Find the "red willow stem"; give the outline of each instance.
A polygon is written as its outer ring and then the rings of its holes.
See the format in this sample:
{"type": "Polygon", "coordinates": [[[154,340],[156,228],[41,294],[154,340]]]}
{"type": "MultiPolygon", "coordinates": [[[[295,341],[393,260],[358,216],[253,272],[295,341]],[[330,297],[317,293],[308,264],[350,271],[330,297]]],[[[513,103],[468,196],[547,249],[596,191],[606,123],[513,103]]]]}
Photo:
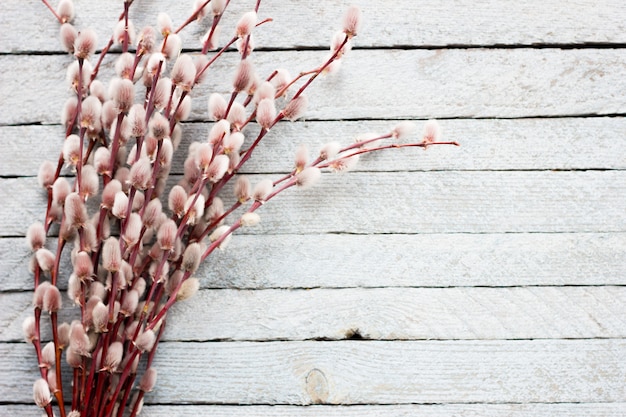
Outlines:
{"type": "MultiPolygon", "coordinates": [[[[100,67],[104,58],[113,44],[114,42],[114,36],[112,35],[107,44],[102,50],[100,54],[99,58],[94,68],[90,78],[90,84],[96,77],[98,73],[100,67]]],[[[125,11],[120,14],[118,21],[124,19],[128,12],[127,10],[133,2],[135,0],[130,0],[124,4],[125,11]]]]}
{"type": "Polygon", "coordinates": [[[204,7],[209,4],[211,0],[205,0],[203,4],[199,6],[185,22],[174,31],[175,34],[177,34],[188,25],[195,19],[196,19],[204,7]]]}
{"type": "Polygon", "coordinates": [[[47,0],[42,0],[42,2],[51,12],[60,24],[66,23],[64,21],[58,14],[50,4],[47,0]]]}
{"type": "Polygon", "coordinates": [[[227,0],[224,6],[224,8],[220,14],[214,16],[212,25],[209,33],[205,42],[204,43],[202,50],[202,54],[204,55],[208,53],[209,41],[212,37],[224,13],[230,2],[230,0],[227,0]]]}
{"type": "Polygon", "coordinates": [[[65,406],[64,402],[63,389],[62,379],[61,372],[61,348],[58,333],[58,323],[57,312],[51,312],[50,315],[52,332],[53,336],[53,341],[55,349],[55,373],[57,388],[55,392],[61,416],[62,417],[66,417],[65,406]]]}

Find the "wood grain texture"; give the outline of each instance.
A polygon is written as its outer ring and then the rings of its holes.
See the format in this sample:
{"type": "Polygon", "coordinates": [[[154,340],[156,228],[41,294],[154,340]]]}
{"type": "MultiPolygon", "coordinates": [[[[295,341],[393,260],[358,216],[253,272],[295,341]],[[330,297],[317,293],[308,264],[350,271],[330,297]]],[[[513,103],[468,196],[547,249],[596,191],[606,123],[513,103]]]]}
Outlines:
{"type": "MultiPolygon", "coordinates": [[[[289,190],[259,210],[262,217],[261,224],[242,232],[255,234],[328,233],[429,233],[574,232],[622,232],[626,223],[626,201],[622,198],[626,191],[626,173],[621,171],[552,172],[399,172],[392,176],[381,173],[348,173],[344,175],[324,174],[320,184],[308,190],[289,190]]],[[[45,207],[45,193],[38,189],[35,178],[17,178],[13,179],[0,179],[0,200],[5,202],[0,208],[0,235],[5,236],[22,236],[30,224],[42,217],[41,207],[45,207]]],[[[224,198],[226,202],[234,200],[231,192],[225,189],[224,198]]],[[[253,184],[266,176],[250,176],[253,184]]]]}
{"type": "MultiPolygon", "coordinates": [[[[145,399],[147,403],[268,405],[337,404],[388,404],[485,403],[626,402],[626,387],[623,382],[626,372],[626,340],[458,341],[437,342],[427,341],[386,342],[368,341],[316,342],[294,342],[162,343],[154,364],[160,374],[156,389],[145,399]]],[[[31,356],[31,345],[1,343],[0,348],[0,390],[11,403],[32,403],[32,382],[38,373],[31,356]]]]}
{"type": "MultiPolygon", "coordinates": [[[[605,0],[599,4],[582,1],[569,2],[566,8],[558,2],[527,1],[522,4],[514,1],[443,1],[430,0],[417,3],[410,0],[400,0],[384,6],[363,0],[353,1],[335,0],[311,3],[304,6],[296,0],[262,2],[259,16],[273,18],[274,22],[256,30],[257,45],[273,48],[326,47],[332,34],[340,28],[342,14],[348,4],[357,4],[363,9],[364,26],[357,39],[357,45],[370,47],[391,46],[499,45],[580,43],[622,43],[626,41],[621,18],[625,14],[624,3],[618,0],[605,0]]],[[[13,1],[6,2],[3,12],[5,23],[15,29],[4,34],[0,52],[45,51],[59,51],[58,24],[47,9],[37,0],[13,1]],[[29,31],[33,27],[40,27],[41,31],[29,31]]],[[[100,47],[104,46],[122,9],[119,3],[85,0],[77,4],[77,15],[74,23],[79,28],[92,27],[98,30],[100,47]]],[[[173,8],[167,0],[135,2],[131,9],[131,18],[138,29],[146,25],[156,25],[156,14],[166,9],[177,26],[192,13],[192,1],[183,2],[183,7],[173,8]]],[[[222,22],[222,43],[227,39],[240,15],[255,6],[252,0],[232,2],[222,22]]],[[[200,48],[199,40],[210,25],[210,19],[200,24],[193,23],[181,33],[188,48],[200,48]]]]}
{"type": "MultiPolygon", "coordinates": [[[[515,117],[618,114],[625,112],[626,81],[622,76],[626,66],[626,53],[620,49],[452,49],[448,50],[353,50],[346,58],[339,73],[321,79],[307,91],[310,104],[305,118],[326,120],[386,118],[498,117],[505,118],[515,117]],[[367,94],[362,93],[367,84],[367,94]]],[[[64,84],[65,68],[73,58],[64,56],[0,55],[0,83],[4,85],[20,85],[20,94],[8,94],[0,104],[0,124],[58,123],[60,110],[69,94],[64,84]]],[[[233,64],[240,58],[235,54],[227,54],[215,64],[207,81],[193,91],[191,120],[207,120],[207,101],[210,93],[230,94],[233,64]]],[[[253,57],[257,73],[264,79],[276,68],[283,67],[294,73],[315,68],[323,62],[326,51],[279,51],[275,52],[260,52],[253,57]]],[[[110,78],[113,56],[105,58],[104,81],[110,78]]]]}
{"type": "MultiPolygon", "coordinates": [[[[461,142],[461,147],[432,147],[426,152],[417,152],[410,150],[385,152],[364,158],[354,171],[491,170],[543,170],[626,169],[626,161],[622,151],[626,145],[622,134],[626,129],[626,119],[615,117],[588,118],[523,119],[509,120],[440,120],[444,138],[461,142]]],[[[347,145],[359,135],[369,132],[385,133],[395,126],[395,121],[309,121],[293,123],[280,123],[260,144],[253,158],[246,163],[241,173],[273,173],[286,172],[291,168],[296,150],[302,144],[306,144],[312,158],[327,141],[336,140],[347,145]]],[[[28,126],[0,126],[0,141],[8,151],[0,154],[0,176],[36,176],[41,162],[59,156],[65,131],[61,126],[28,126]]],[[[172,173],[181,175],[190,142],[204,140],[211,126],[203,123],[184,123],[183,128],[183,140],[174,157],[172,173]]],[[[417,120],[414,141],[420,138],[423,121],[417,120]]],[[[253,142],[256,129],[248,129],[246,144],[253,142]]]]}
{"type": "MultiPolygon", "coordinates": [[[[514,234],[338,235],[238,235],[227,249],[213,254],[212,262],[203,264],[197,273],[203,288],[238,289],[380,287],[521,286],[526,285],[625,285],[626,265],[623,261],[623,255],[626,251],[626,233],[563,233],[549,234],[514,234]]],[[[0,291],[32,290],[33,280],[28,271],[30,252],[22,238],[0,238],[0,291]]],[[[69,251],[65,251],[62,263],[59,285],[64,289],[70,273],[69,251]]],[[[53,250],[57,247],[53,243],[48,246],[53,250]]]]}
{"type": "MultiPolygon", "coordinates": [[[[233,340],[238,341],[295,340],[339,340],[355,338],[382,340],[448,340],[452,339],[479,340],[608,338],[626,338],[626,321],[620,316],[626,307],[626,287],[549,287],[543,286],[514,288],[364,288],[289,290],[203,290],[187,302],[177,303],[169,315],[164,340],[187,341],[233,340]]],[[[23,340],[22,323],[32,312],[32,292],[0,294],[0,341],[15,342],[23,340]]],[[[81,316],[79,310],[66,299],[59,319],[68,322],[81,316]]],[[[51,339],[47,319],[42,339],[51,339]]]]}
{"type": "MultiPolygon", "coordinates": [[[[422,405],[418,404],[396,405],[365,405],[343,406],[316,405],[304,406],[262,406],[196,405],[144,405],[142,415],[152,417],[195,417],[199,415],[217,417],[374,417],[383,416],[390,417],[465,417],[473,416],[498,417],[622,417],[626,403],[563,403],[559,404],[440,404],[422,405]]],[[[33,405],[0,405],[0,415],[7,416],[41,417],[40,409],[33,405]]]]}

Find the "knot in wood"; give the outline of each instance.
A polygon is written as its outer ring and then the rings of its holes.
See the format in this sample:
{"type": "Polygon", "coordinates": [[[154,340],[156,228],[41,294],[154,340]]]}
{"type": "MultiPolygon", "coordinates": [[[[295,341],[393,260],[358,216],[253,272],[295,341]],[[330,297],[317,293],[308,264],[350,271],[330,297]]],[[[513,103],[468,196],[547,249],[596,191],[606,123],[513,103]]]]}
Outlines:
{"type": "Polygon", "coordinates": [[[328,382],[324,374],[320,369],[314,368],[307,374],[305,378],[306,386],[306,390],[313,404],[321,404],[326,403],[329,395],[329,391],[328,382]]]}

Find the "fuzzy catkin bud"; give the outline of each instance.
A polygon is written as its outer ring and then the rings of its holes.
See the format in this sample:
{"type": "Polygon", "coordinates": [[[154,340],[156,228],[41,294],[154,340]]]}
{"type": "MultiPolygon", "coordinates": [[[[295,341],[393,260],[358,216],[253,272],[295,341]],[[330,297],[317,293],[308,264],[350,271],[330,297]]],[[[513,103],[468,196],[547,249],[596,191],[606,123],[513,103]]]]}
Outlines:
{"type": "Polygon", "coordinates": [[[248,212],[243,214],[240,220],[241,225],[245,227],[249,227],[256,226],[260,221],[260,217],[257,213],[253,212],[248,212]]]}
{"type": "Polygon", "coordinates": [[[260,202],[264,202],[269,195],[272,191],[273,187],[273,182],[269,179],[265,179],[256,184],[253,190],[253,199],[260,202]]]}
{"type": "Polygon", "coordinates": [[[177,34],[171,33],[167,38],[167,42],[163,41],[160,49],[164,56],[169,60],[176,58],[180,52],[182,47],[182,41],[181,37],[177,34]]]}
{"type": "Polygon", "coordinates": [[[392,137],[395,139],[400,140],[404,139],[409,136],[415,131],[416,127],[415,123],[408,121],[403,121],[396,124],[392,130],[392,137]]]}
{"type": "Polygon", "coordinates": [[[171,19],[169,15],[163,12],[160,12],[157,17],[157,26],[159,31],[164,37],[170,34],[173,30],[173,24],[171,19]]]}
{"type": "Polygon", "coordinates": [[[124,349],[123,344],[119,341],[115,341],[109,345],[106,356],[103,363],[103,368],[112,371],[110,372],[116,371],[118,367],[122,360],[124,349]]]}
{"type": "Polygon", "coordinates": [[[171,190],[169,194],[168,203],[169,208],[176,216],[180,217],[184,214],[184,210],[185,204],[187,200],[187,194],[184,188],[179,185],[175,185],[171,190]]]}
{"type": "Polygon", "coordinates": [[[138,305],[139,295],[138,291],[134,290],[131,290],[127,292],[122,304],[120,308],[120,312],[127,317],[131,316],[136,310],[138,305]]]}
{"type": "Polygon", "coordinates": [[[40,166],[38,173],[38,182],[40,187],[45,188],[51,187],[55,180],[55,171],[56,169],[54,165],[51,161],[44,161],[40,166]]]}
{"type": "Polygon", "coordinates": [[[226,120],[222,119],[213,125],[209,133],[208,139],[208,143],[209,143],[215,147],[223,141],[224,137],[230,133],[230,123],[226,120]]]}
{"type": "Polygon", "coordinates": [[[229,156],[222,154],[215,156],[212,163],[209,166],[206,173],[207,177],[209,181],[215,183],[221,179],[225,174],[228,169],[229,165],[229,156]]]}
{"type": "Polygon", "coordinates": [[[305,112],[308,105],[308,100],[306,96],[301,95],[296,98],[291,100],[287,105],[282,111],[282,113],[287,120],[294,121],[302,116],[305,112]]]}
{"type": "Polygon", "coordinates": [[[157,239],[160,249],[164,251],[168,250],[172,250],[174,248],[175,240],[177,232],[177,225],[173,220],[169,219],[161,225],[157,233],[157,239]]]}
{"type": "Polygon", "coordinates": [[[228,234],[230,227],[227,225],[222,225],[214,230],[209,236],[209,240],[212,242],[216,242],[217,240],[222,239],[220,244],[218,246],[219,249],[224,249],[228,244],[233,235],[229,233],[227,236],[223,237],[227,232],[228,234]]]}
{"type": "MultiPolygon", "coordinates": [[[[90,356],[90,342],[88,337],[84,329],[82,324],[77,320],[72,322],[70,329],[70,335],[69,337],[71,350],[76,354],[82,356],[90,356]]],[[[67,356],[68,363],[72,366],[72,363],[70,363],[70,354],[68,349],[67,356]]]]}
{"type": "Polygon", "coordinates": [[[311,166],[306,168],[300,172],[296,176],[296,185],[302,188],[307,188],[311,186],[317,182],[321,176],[321,172],[319,168],[311,166]]]}
{"type": "Polygon", "coordinates": [[[177,59],[171,72],[170,75],[172,83],[184,91],[190,91],[193,85],[196,74],[196,68],[190,55],[185,54],[181,54],[177,59]]]}
{"type": "Polygon", "coordinates": [[[111,211],[112,214],[119,219],[122,219],[126,217],[126,213],[128,209],[129,200],[127,195],[122,191],[118,191],[115,195],[114,202],[111,211]]]}
{"type": "Polygon", "coordinates": [[[182,270],[193,273],[197,270],[200,264],[202,253],[202,249],[199,243],[195,242],[188,245],[183,255],[183,258],[181,266],[182,270]]]}
{"type": "Polygon", "coordinates": [[[60,0],[58,5],[56,11],[60,18],[63,23],[70,22],[73,20],[75,14],[73,0],[60,0]]]}
{"type": "Polygon", "coordinates": [[[167,119],[160,113],[155,113],[152,117],[149,123],[149,130],[151,135],[158,141],[163,140],[164,138],[169,136],[169,123],[167,119]]]}
{"type": "Polygon", "coordinates": [[[72,54],[74,53],[74,43],[78,34],[78,32],[74,26],[69,23],[63,23],[60,28],[60,33],[61,43],[66,51],[72,54]]]}
{"type": "Polygon", "coordinates": [[[43,310],[51,313],[55,313],[62,308],[62,298],[61,294],[59,290],[56,286],[52,285],[45,291],[43,298],[43,310]]]}
{"type": "Polygon", "coordinates": [[[343,29],[344,33],[350,37],[356,36],[360,29],[361,23],[361,13],[359,8],[355,6],[350,6],[344,15],[343,20],[343,29]]]}
{"type": "Polygon", "coordinates": [[[137,48],[141,55],[148,54],[146,53],[151,53],[155,45],[156,41],[156,32],[154,28],[149,26],[143,28],[139,34],[137,48]]]}
{"type": "Polygon", "coordinates": [[[35,289],[33,296],[33,305],[34,307],[39,309],[43,309],[43,302],[44,296],[46,292],[51,286],[50,282],[48,281],[43,281],[45,282],[41,282],[39,286],[35,289]]]}
{"type": "Polygon", "coordinates": [[[103,302],[98,300],[92,309],[91,314],[91,318],[93,325],[94,331],[97,333],[104,333],[107,329],[109,318],[109,309],[103,302]]]}
{"type": "Polygon", "coordinates": [[[233,153],[238,153],[245,140],[244,134],[241,132],[233,132],[224,139],[223,143],[224,149],[224,153],[228,154],[233,153]]]}
{"type": "Polygon", "coordinates": [[[130,182],[132,186],[139,190],[146,190],[150,186],[152,177],[152,167],[150,161],[148,157],[142,157],[135,162],[132,166],[130,170],[130,182]]]}
{"type": "Polygon", "coordinates": [[[233,90],[236,92],[240,92],[246,90],[253,78],[253,74],[254,70],[252,64],[248,59],[245,59],[240,61],[236,71],[235,76],[233,82],[233,90]]]}
{"type": "Polygon", "coordinates": [[[85,203],[78,193],[70,193],[65,199],[65,217],[68,223],[73,227],[80,228],[84,226],[88,219],[87,214],[87,208],[85,207],[85,203]]]}
{"type": "Polygon", "coordinates": [[[131,80],[127,79],[113,78],[115,79],[111,80],[109,94],[114,103],[117,113],[127,113],[133,105],[134,97],[134,85],[131,80]]]}
{"type": "Polygon", "coordinates": [[[22,329],[25,341],[32,344],[37,338],[35,324],[35,320],[34,316],[29,316],[22,322],[22,329]]]}
{"type": "Polygon", "coordinates": [[[252,11],[247,12],[241,17],[236,26],[236,35],[241,38],[246,36],[250,34],[252,30],[255,26],[257,22],[257,13],[252,11]]]}
{"type": "Polygon", "coordinates": [[[208,104],[208,108],[209,116],[211,120],[218,121],[224,118],[227,106],[227,103],[223,96],[217,93],[212,93],[209,98],[208,104]]]}
{"type": "Polygon", "coordinates": [[[295,159],[295,164],[296,172],[298,172],[302,171],[305,167],[307,163],[308,159],[308,151],[307,147],[303,144],[302,145],[301,144],[296,152],[295,159]]]}
{"type": "Polygon", "coordinates": [[[110,210],[113,207],[117,193],[122,191],[122,185],[119,180],[113,179],[104,187],[102,194],[102,199],[101,206],[110,210]]]}
{"type": "Polygon", "coordinates": [[[141,391],[148,392],[152,391],[155,385],[157,377],[157,370],[153,367],[149,367],[145,372],[141,379],[139,384],[139,388],[141,391]]]}
{"type": "Polygon", "coordinates": [[[328,143],[324,145],[320,151],[320,155],[319,158],[323,161],[334,158],[339,152],[341,149],[341,144],[338,142],[328,142],[328,143]]]}
{"type": "Polygon", "coordinates": [[[139,137],[144,136],[147,130],[146,122],[145,120],[146,116],[146,112],[143,105],[138,103],[132,106],[129,112],[128,118],[131,128],[131,136],[135,137],[139,137]]]}
{"type": "Polygon", "coordinates": [[[148,203],[144,211],[142,219],[143,223],[146,228],[150,228],[154,226],[156,221],[158,217],[162,212],[162,204],[159,199],[155,198],[148,203]]]}
{"type": "Polygon", "coordinates": [[[96,32],[92,29],[83,29],[78,35],[74,43],[74,54],[77,58],[82,59],[88,59],[95,52],[97,44],[97,36],[96,32]]]}
{"type": "Polygon", "coordinates": [[[152,330],[148,330],[139,334],[135,342],[136,347],[141,351],[144,352],[152,349],[156,340],[156,335],[152,330]]]}
{"type": "Polygon", "coordinates": [[[80,195],[85,201],[89,197],[93,197],[98,193],[99,185],[99,179],[96,170],[93,165],[84,165],[82,168],[82,172],[80,184],[80,195]]]}
{"type": "Polygon", "coordinates": [[[251,193],[251,186],[248,177],[244,176],[239,176],[236,181],[234,188],[234,192],[236,199],[237,197],[238,202],[243,203],[247,201],[251,198],[250,191],[251,193]]]}
{"type": "Polygon", "coordinates": [[[71,187],[68,181],[64,177],[59,177],[52,186],[52,190],[53,202],[64,207],[67,196],[71,193],[71,187]]]}
{"type": "Polygon", "coordinates": [[[63,144],[63,155],[65,163],[69,165],[75,166],[79,163],[80,159],[80,140],[79,136],[75,134],[70,134],[65,140],[63,144]]]}
{"type": "Polygon", "coordinates": [[[199,289],[199,280],[196,278],[189,278],[182,283],[180,288],[176,295],[176,301],[183,301],[189,299],[197,293],[199,289]]]}
{"type": "Polygon", "coordinates": [[[51,341],[46,344],[42,350],[42,363],[39,364],[44,366],[49,369],[54,366],[55,362],[55,351],[54,342],[51,341]]]}
{"type": "Polygon", "coordinates": [[[55,261],[55,257],[53,253],[47,249],[41,248],[36,251],[36,256],[37,262],[42,271],[47,272],[51,271],[54,267],[55,261]]]}
{"type": "Polygon", "coordinates": [[[33,386],[33,393],[34,401],[36,405],[42,408],[46,407],[51,401],[52,399],[49,387],[47,381],[41,378],[36,380],[33,386]]]}
{"type": "Polygon", "coordinates": [[[68,346],[69,346],[69,338],[70,326],[69,324],[64,322],[59,325],[57,330],[58,334],[58,343],[61,349],[63,349],[68,346]]]}
{"type": "Polygon", "coordinates": [[[267,98],[260,101],[257,107],[256,121],[263,129],[269,130],[272,126],[276,117],[276,110],[274,100],[269,98],[267,98]]]}
{"type": "Polygon", "coordinates": [[[191,113],[191,98],[188,94],[177,104],[176,111],[174,117],[176,122],[183,121],[187,120],[191,113]]]}
{"type": "Polygon", "coordinates": [[[112,272],[116,272],[120,269],[122,260],[121,255],[119,243],[117,239],[113,237],[109,237],[105,242],[103,246],[102,255],[102,265],[107,271],[112,272]]]}
{"type": "Polygon", "coordinates": [[[428,120],[424,125],[423,131],[423,135],[422,139],[424,143],[432,143],[438,141],[441,135],[441,129],[439,123],[435,120],[428,120]]]}
{"type": "Polygon", "coordinates": [[[39,222],[35,222],[29,226],[26,236],[29,246],[32,251],[36,251],[42,247],[45,243],[46,237],[46,233],[43,224],[39,222]]]}
{"type": "Polygon", "coordinates": [[[126,243],[128,247],[134,246],[139,240],[142,228],[143,227],[141,217],[138,213],[132,213],[126,222],[123,238],[126,243]]]}
{"type": "Polygon", "coordinates": [[[93,274],[93,265],[91,257],[88,253],[84,251],[79,251],[74,259],[74,273],[79,280],[84,281],[89,280],[93,274]]]}

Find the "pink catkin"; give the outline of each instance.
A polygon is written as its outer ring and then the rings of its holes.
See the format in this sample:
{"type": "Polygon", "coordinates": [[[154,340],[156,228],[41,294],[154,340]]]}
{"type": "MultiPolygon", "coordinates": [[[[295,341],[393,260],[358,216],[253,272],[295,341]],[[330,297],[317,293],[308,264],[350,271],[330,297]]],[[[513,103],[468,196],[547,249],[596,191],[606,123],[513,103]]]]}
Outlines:
{"type": "Polygon", "coordinates": [[[173,220],[169,219],[161,225],[158,230],[157,235],[157,239],[159,246],[161,250],[172,250],[174,247],[177,230],[177,225],[173,220]]]}
{"type": "Polygon", "coordinates": [[[60,28],[60,36],[62,45],[66,51],[72,54],[74,53],[74,43],[78,34],[78,32],[74,26],[69,23],[63,23],[60,28]]]}
{"type": "Polygon", "coordinates": [[[51,402],[52,398],[51,396],[50,389],[46,380],[42,379],[35,380],[33,387],[33,395],[34,401],[36,405],[42,408],[47,406],[51,402]]]}
{"type": "Polygon", "coordinates": [[[287,120],[294,121],[302,116],[305,112],[307,108],[308,104],[308,100],[306,96],[302,95],[296,98],[291,100],[283,110],[282,112],[284,116],[287,120]]]}
{"type": "Polygon", "coordinates": [[[249,35],[252,31],[257,22],[257,15],[255,11],[250,11],[243,14],[239,20],[236,26],[236,35],[241,38],[249,35]]]}
{"type": "Polygon", "coordinates": [[[345,13],[343,19],[343,29],[346,34],[350,37],[356,36],[360,30],[361,22],[361,13],[359,8],[355,6],[350,6],[345,13]]]}
{"type": "Polygon", "coordinates": [[[27,241],[30,249],[34,252],[43,247],[45,243],[46,239],[46,233],[43,224],[39,222],[35,222],[29,226],[26,236],[27,241]]]}
{"type": "Polygon", "coordinates": [[[276,110],[274,100],[266,98],[260,101],[257,107],[256,121],[263,129],[269,130],[272,126],[276,117],[276,110]]]}
{"type": "Polygon", "coordinates": [[[92,260],[91,262],[91,257],[88,253],[84,251],[79,251],[74,259],[74,273],[80,281],[86,281],[91,279],[94,270],[92,260]]]}
{"type": "Polygon", "coordinates": [[[134,85],[132,80],[116,78],[111,81],[109,93],[114,102],[116,111],[119,113],[127,113],[133,104],[134,98],[134,85]]]}
{"type": "Polygon", "coordinates": [[[190,91],[193,85],[196,74],[196,68],[190,55],[185,54],[181,54],[177,59],[170,74],[172,83],[184,91],[190,91]]]}
{"type": "Polygon", "coordinates": [[[52,285],[45,291],[43,298],[43,305],[42,309],[47,312],[52,313],[56,312],[61,309],[62,305],[62,298],[61,294],[59,290],[56,286],[52,285]]]}
{"type": "Polygon", "coordinates": [[[44,161],[40,166],[38,173],[38,182],[40,187],[45,188],[51,187],[55,180],[55,168],[54,164],[50,161],[44,161]]]}
{"type": "Polygon", "coordinates": [[[74,54],[77,58],[82,59],[88,59],[95,52],[97,44],[97,37],[96,32],[92,29],[83,29],[78,35],[74,43],[74,54]]]}
{"type": "Polygon", "coordinates": [[[249,59],[245,59],[240,61],[235,73],[235,76],[233,82],[233,89],[236,93],[245,90],[246,90],[253,78],[253,74],[254,70],[252,64],[249,59]]]}
{"type": "Polygon", "coordinates": [[[169,194],[168,203],[168,207],[173,213],[179,217],[184,213],[184,206],[187,199],[187,194],[184,188],[179,185],[175,185],[171,190],[169,194]]]}
{"type": "Polygon", "coordinates": [[[117,272],[121,266],[122,261],[119,243],[117,239],[113,237],[109,237],[104,243],[102,251],[102,265],[107,271],[112,272],[117,272]]]}
{"type": "Polygon", "coordinates": [[[265,179],[256,184],[256,186],[254,187],[252,195],[255,201],[264,202],[273,189],[273,182],[269,179],[265,179]]]}
{"type": "Polygon", "coordinates": [[[88,220],[87,211],[83,199],[78,195],[80,194],[74,192],[68,195],[65,200],[65,214],[67,222],[72,226],[78,228],[83,227],[88,220]]]}

